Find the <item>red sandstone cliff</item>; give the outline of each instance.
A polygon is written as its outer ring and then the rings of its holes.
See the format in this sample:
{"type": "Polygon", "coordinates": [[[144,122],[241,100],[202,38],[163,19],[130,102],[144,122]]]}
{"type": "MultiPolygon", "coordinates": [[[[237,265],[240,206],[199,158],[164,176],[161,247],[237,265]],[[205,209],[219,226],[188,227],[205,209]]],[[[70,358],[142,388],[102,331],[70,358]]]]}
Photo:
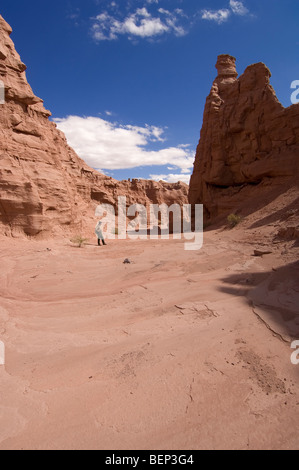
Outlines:
{"type": "Polygon", "coordinates": [[[10,36],[12,29],[0,15],[0,78],[5,86],[5,104],[0,105],[0,234],[11,235],[24,234],[29,235],[83,232],[95,225],[95,208],[100,203],[116,204],[118,195],[126,195],[128,206],[136,202],[141,204],[158,203],[188,203],[188,186],[183,183],[172,184],[143,180],[138,180],[120,182],[105,176],[87,166],[67,144],[65,137],[49,119],[51,113],[43,107],[43,101],[35,96],[26,79],[25,67],[16,51],[10,36]]]}
{"type": "Polygon", "coordinates": [[[271,192],[274,198],[280,188],[288,186],[288,181],[299,172],[299,104],[284,108],[278,100],[270,83],[271,72],[262,62],[249,66],[239,78],[235,66],[236,59],[228,55],[220,55],[216,66],[218,73],[206,102],[200,140],[197,150],[194,169],[190,184],[189,200],[192,204],[204,203],[206,217],[211,218],[246,207],[248,211],[256,209],[271,192]]]}

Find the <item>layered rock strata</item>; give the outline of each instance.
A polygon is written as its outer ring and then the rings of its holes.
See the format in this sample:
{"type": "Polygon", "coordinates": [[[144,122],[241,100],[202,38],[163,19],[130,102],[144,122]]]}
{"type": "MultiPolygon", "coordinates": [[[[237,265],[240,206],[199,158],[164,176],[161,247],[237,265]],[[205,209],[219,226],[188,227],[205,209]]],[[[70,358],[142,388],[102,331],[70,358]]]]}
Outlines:
{"type": "Polygon", "coordinates": [[[84,233],[95,225],[95,209],[98,204],[105,203],[116,205],[119,195],[126,196],[128,205],[138,203],[147,205],[151,203],[188,203],[188,186],[183,183],[173,184],[143,180],[136,180],[119,182],[92,169],[68,146],[65,136],[49,118],[52,114],[44,108],[42,99],[36,97],[27,81],[25,72],[26,67],[18,54],[10,37],[12,30],[0,15],[0,77],[5,89],[5,103],[0,105],[0,234],[17,236],[23,234],[31,236],[80,232],[84,233]]]}
{"type": "Polygon", "coordinates": [[[239,78],[236,69],[236,59],[228,55],[220,55],[216,65],[218,73],[206,102],[200,139],[196,154],[194,169],[190,184],[189,200],[192,204],[203,203],[206,217],[211,218],[236,210],[244,204],[252,205],[250,198],[263,194],[255,186],[275,186],[298,173],[299,165],[299,104],[284,108],[278,100],[270,82],[271,72],[262,62],[249,66],[239,78]]]}

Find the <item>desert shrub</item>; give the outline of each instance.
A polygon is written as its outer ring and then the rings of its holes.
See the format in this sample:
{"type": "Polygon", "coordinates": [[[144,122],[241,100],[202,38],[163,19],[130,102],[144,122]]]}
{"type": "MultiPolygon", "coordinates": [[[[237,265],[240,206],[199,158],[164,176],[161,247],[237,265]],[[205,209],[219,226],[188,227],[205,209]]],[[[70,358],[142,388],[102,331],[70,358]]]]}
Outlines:
{"type": "Polygon", "coordinates": [[[81,236],[82,235],[79,235],[75,236],[72,240],[71,238],[71,242],[78,246],[80,249],[88,240],[88,239],[81,236]]]}
{"type": "Polygon", "coordinates": [[[231,228],[233,228],[237,226],[242,220],[242,217],[235,214],[230,214],[227,218],[228,223],[231,228]]]}

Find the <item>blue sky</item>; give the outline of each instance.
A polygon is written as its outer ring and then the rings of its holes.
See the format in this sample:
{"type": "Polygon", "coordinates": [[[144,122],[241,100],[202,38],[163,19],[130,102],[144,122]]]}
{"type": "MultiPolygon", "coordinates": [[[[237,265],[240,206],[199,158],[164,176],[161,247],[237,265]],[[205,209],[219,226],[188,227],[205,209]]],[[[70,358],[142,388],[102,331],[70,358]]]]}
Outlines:
{"type": "Polygon", "coordinates": [[[291,82],[299,79],[299,0],[123,0],[119,1],[89,0],[1,0],[0,12],[14,30],[12,38],[23,60],[28,66],[27,77],[35,93],[44,99],[46,108],[50,109],[57,124],[66,134],[69,142],[88,164],[117,179],[136,178],[149,178],[188,182],[200,133],[205,100],[216,74],[215,63],[219,54],[226,53],[236,56],[239,75],[251,64],[262,60],[272,71],[271,81],[281,102],[286,106],[290,106],[291,82]]]}

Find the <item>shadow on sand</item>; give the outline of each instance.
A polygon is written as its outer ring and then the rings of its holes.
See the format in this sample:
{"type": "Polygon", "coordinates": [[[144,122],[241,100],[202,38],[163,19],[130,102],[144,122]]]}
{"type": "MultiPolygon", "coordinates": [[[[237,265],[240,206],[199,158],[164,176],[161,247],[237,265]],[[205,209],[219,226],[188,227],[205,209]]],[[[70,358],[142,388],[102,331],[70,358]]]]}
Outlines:
{"type": "Polygon", "coordinates": [[[297,199],[287,206],[284,206],[279,210],[259,220],[253,224],[251,225],[250,229],[258,228],[267,225],[272,224],[276,222],[286,221],[292,214],[298,210],[299,204],[299,198],[297,198],[297,199]]]}
{"type": "Polygon", "coordinates": [[[295,339],[299,340],[299,262],[295,262],[268,272],[251,272],[228,276],[222,279],[224,286],[219,288],[221,291],[231,295],[240,296],[245,296],[252,307],[254,312],[267,326],[267,327],[284,340],[290,342],[295,339]]]}

